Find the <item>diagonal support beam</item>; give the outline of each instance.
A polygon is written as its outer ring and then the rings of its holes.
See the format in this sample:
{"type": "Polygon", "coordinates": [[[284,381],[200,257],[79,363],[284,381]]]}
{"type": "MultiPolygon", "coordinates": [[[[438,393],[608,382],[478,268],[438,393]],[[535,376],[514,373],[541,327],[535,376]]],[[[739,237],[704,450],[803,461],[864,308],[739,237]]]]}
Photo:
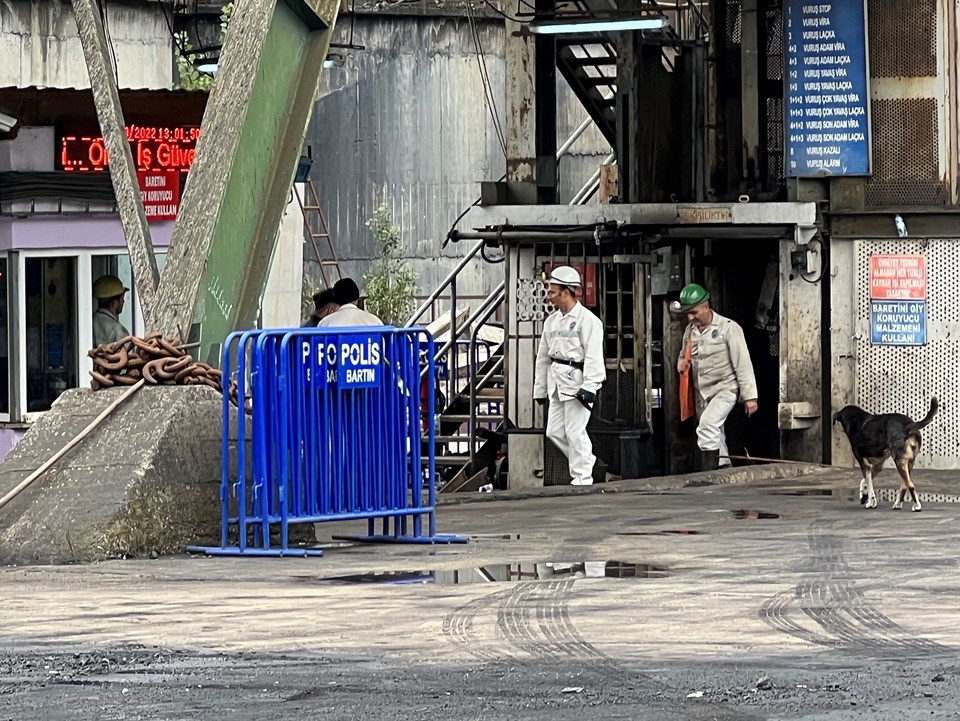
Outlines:
{"type": "Polygon", "coordinates": [[[150,325],[154,317],[156,293],[158,285],[158,267],[144,209],[131,148],[126,136],[124,119],[102,22],[95,0],[72,0],[73,7],[99,121],[109,159],[109,170],[121,221],[124,231],[134,277],[145,322],[150,325]]]}
{"type": "Polygon", "coordinates": [[[246,0],[236,5],[220,60],[220,66],[206,110],[201,133],[158,293],[158,313],[154,329],[201,344],[197,355],[205,361],[219,364],[219,347],[231,330],[254,327],[273,254],[280,222],[292,184],[341,0],[246,0]]]}

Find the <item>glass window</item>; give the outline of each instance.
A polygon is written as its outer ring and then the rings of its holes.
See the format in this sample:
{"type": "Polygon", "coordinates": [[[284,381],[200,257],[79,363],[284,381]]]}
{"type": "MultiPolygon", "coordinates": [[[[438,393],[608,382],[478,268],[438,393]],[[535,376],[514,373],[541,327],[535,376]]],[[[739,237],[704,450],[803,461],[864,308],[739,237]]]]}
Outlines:
{"type": "Polygon", "coordinates": [[[76,257],[71,257],[25,258],[24,296],[26,323],[25,332],[26,342],[27,412],[39,412],[49,410],[53,402],[67,389],[78,385],[77,370],[78,353],[76,303],[76,257]]]}
{"type": "Polygon", "coordinates": [[[0,256],[0,414],[6,415],[10,413],[10,391],[11,385],[9,355],[8,280],[8,260],[6,256],[0,256]]]}

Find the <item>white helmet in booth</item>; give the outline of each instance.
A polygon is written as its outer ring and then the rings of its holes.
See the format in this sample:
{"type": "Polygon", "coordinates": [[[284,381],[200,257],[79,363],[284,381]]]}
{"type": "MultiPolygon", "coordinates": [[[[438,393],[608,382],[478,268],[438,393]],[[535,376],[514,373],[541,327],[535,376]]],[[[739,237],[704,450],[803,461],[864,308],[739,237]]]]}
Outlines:
{"type": "Polygon", "coordinates": [[[581,278],[579,272],[575,269],[569,266],[560,266],[553,269],[550,275],[547,279],[547,283],[573,287],[581,287],[581,278]]]}

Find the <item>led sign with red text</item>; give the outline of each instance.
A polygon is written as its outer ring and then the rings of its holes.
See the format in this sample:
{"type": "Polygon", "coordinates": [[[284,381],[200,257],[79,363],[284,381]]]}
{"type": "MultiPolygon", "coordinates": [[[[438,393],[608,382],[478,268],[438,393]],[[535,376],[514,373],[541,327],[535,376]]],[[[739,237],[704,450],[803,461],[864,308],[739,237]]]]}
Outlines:
{"type": "MultiPolygon", "coordinates": [[[[144,172],[158,172],[175,171],[186,173],[192,165],[200,132],[200,127],[151,127],[132,125],[125,128],[137,170],[144,172]]],[[[108,154],[102,137],[90,132],[73,132],[66,128],[60,137],[59,168],[65,171],[100,172],[107,170],[109,163],[108,154]]]]}

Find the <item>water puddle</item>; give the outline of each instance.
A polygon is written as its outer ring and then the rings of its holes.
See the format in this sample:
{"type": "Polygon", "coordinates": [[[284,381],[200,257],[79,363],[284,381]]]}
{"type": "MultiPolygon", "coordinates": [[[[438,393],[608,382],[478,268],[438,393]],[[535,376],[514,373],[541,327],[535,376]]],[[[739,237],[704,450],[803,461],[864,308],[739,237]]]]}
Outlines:
{"type": "Polygon", "coordinates": [[[445,586],[472,584],[559,580],[586,578],[646,579],[667,577],[669,571],[664,567],[647,563],[640,564],[617,561],[581,562],[528,562],[493,564],[460,569],[446,570],[383,571],[318,579],[298,575],[296,579],[338,584],[382,584],[393,585],[416,584],[430,584],[445,586]]]}
{"type": "Polygon", "coordinates": [[[741,509],[737,510],[733,510],[732,513],[734,518],[740,520],[763,520],[776,519],[780,518],[780,514],[750,509],[741,509]]]}

